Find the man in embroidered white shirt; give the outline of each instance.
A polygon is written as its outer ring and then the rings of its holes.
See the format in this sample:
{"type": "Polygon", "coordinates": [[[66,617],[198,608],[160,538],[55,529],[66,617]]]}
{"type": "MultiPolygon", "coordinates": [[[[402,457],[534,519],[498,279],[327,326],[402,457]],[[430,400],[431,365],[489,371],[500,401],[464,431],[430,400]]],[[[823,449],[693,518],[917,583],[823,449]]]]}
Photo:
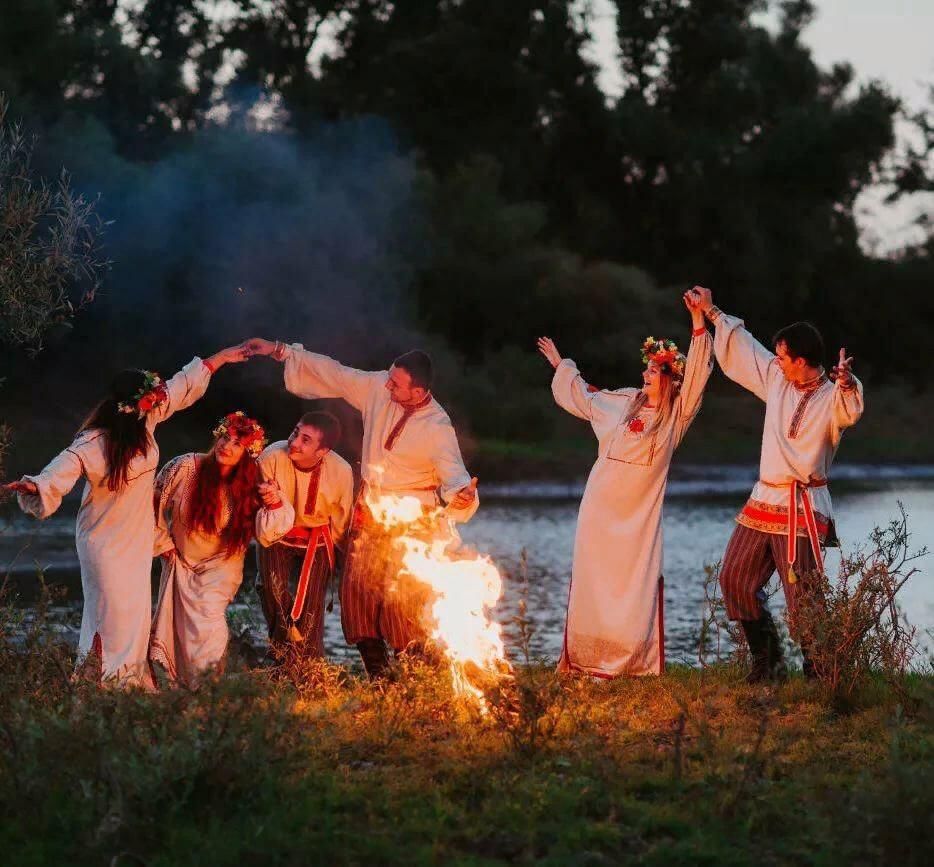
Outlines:
{"type": "Polygon", "coordinates": [[[287,440],[272,443],[259,456],[258,461],[264,480],[275,482],[283,497],[292,507],[295,515],[293,528],[273,545],[257,545],[257,589],[267,621],[271,645],[281,652],[288,648],[305,656],[324,657],[323,642],[326,592],[337,563],[336,551],[342,548],[353,509],[353,474],[349,463],[333,450],[341,439],[341,427],[337,418],[326,412],[306,412],[299,420],[287,440]]]}
{"type": "Polygon", "coordinates": [[[267,355],[285,363],[284,378],[287,390],[303,398],[341,397],[363,414],[361,465],[363,490],[355,508],[340,592],[342,626],[347,643],[356,645],[369,675],[380,676],[388,663],[386,643],[397,653],[422,639],[415,607],[402,593],[387,592],[394,585],[397,570],[386,556],[386,546],[362,497],[368,488],[376,488],[383,494],[414,497],[429,509],[444,503],[446,516],[461,523],[470,519],[478,508],[477,481],[465,469],[454,429],[446,412],[431,394],[432,364],[428,354],[414,349],[397,358],[388,371],[363,371],[345,366],[331,358],[305,350],[299,343],[290,345],[254,338],[242,345],[252,355],[267,355]]]}
{"type": "MultiPolygon", "coordinates": [[[[851,371],[851,360],[841,348],[838,361],[828,377],[823,368],[824,344],[819,332],[811,323],[799,322],[782,329],[773,337],[774,354],[746,331],[743,321],[716,308],[709,288],[695,287],[701,309],[715,327],[714,352],[723,373],[762,399],[766,405],[759,478],[740,514],[723,558],[720,581],[729,618],[741,622],[752,656],[751,682],[784,677],[785,667],[774,623],[766,607],[764,589],[775,569],[779,572],[789,612],[793,612],[807,586],[807,573],[823,570],[822,544],[835,542],[832,503],[828,487],[829,471],[844,430],[857,422],[863,411],[863,386],[851,371]]],[[[814,675],[807,648],[803,648],[805,675],[814,675]]]]}

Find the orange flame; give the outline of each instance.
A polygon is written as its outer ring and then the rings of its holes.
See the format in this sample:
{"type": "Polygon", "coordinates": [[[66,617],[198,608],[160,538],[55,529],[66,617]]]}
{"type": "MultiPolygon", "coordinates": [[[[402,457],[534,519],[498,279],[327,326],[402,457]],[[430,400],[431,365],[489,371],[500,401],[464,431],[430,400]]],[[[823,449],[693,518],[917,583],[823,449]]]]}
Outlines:
{"type": "Polygon", "coordinates": [[[498,678],[511,669],[506,659],[501,626],[493,620],[491,615],[502,595],[503,585],[499,571],[491,559],[465,546],[441,506],[426,509],[417,497],[380,494],[372,488],[367,497],[367,503],[375,520],[387,528],[396,531],[394,542],[402,551],[402,575],[409,576],[429,586],[433,593],[424,613],[424,624],[431,639],[445,654],[450,664],[455,689],[475,696],[485,706],[482,691],[469,681],[467,674],[476,668],[498,678]],[[426,528],[432,530],[426,540],[426,528]]]}

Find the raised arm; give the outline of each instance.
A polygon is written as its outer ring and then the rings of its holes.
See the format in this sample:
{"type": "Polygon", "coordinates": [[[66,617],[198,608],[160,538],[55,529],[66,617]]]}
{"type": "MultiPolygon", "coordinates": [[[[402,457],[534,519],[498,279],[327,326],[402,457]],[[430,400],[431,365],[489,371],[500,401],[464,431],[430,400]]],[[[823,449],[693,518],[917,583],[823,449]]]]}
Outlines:
{"type": "Polygon", "coordinates": [[[552,382],[552,392],[556,403],[571,414],[586,420],[593,420],[592,393],[580,375],[575,363],[570,359],[561,357],[553,340],[548,337],[540,337],[537,341],[537,349],[555,370],[552,382]]]}
{"type": "Polygon", "coordinates": [[[841,348],[838,362],[832,369],[831,376],[834,380],[832,434],[832,439],[835,446],[838,444],[844,430],[853,425],[861,418],[864,410],[864,401],[863,386],[860,380],[854,376],[851,369],[852,357],[847,357],[845,348],[841,348]]]}
{"type": "Polygon", "coordinates": [[[705,326],[703,315],[700,309],[698,294],[692,290],[684,295],[685,304],[691,314],[692,324],[692,337],[686,357],[684,375],[677,401],[677,418],[675,432],[675,447],[679,444],[699,411],[704,391],[713,368],[713,341],[705,326]]]}
{"type": "Polygon", "coordinates": [[[756,395],[764,401],[767,395],[769,375],[773,375],[775,355],[760,343],[746,330],[743,320],[723,313],[714,305],[710,290],[704,287],[696,286],[690,291],[698,295],[700,308],[704,314],[715,326],[714,351],[718,362],[725,375],[756,395]]]}
{"type": "Polygon", "coordinates": [[[147,422],[151,428],[167,419],[176,412],[188,408],[203,396],[206,391],[213,373],[228,363],[238,363],[246,360],[247,354],[239,345],[221,350],[204,360],[196,357],[165,383],[167,398],[164,402],[156,406],[147,416],[147,422]]]}
{"type": "Polygon", "coordinates": [[[300,397],[310,399],[331,397],[344,399],[358,410],[362,410],[372,389],[384,385],[386,373],[382,371],[375,372],[363,371],[343,365],[330,357],[305,350],[301,344],[287,344],[265,340],[261,338],[252,338],[241,345],[249,355],[265,355],[285,363],[284,379],[287,390],[300,397]]]}

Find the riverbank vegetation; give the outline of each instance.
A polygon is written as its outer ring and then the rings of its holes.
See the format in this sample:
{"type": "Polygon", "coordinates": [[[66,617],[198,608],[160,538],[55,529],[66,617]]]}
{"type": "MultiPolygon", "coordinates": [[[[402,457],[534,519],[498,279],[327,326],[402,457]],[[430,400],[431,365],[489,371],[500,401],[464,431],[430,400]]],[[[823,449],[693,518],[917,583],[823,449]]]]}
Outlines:
{"type": "Polygon", "coordinates": [[[876,531],[865,548],[847,559],[829,597],[822,629],[804,618],[819,676],[812,681],[795,672],[784,684],[747,686],[743,655],[730,655],[730,632],[717,591],[716,567],[708,569],[708,609],[698,637],[698,667],[670,666],[663,677],[607,681],[557,675],[551,663],[530,656],[530,624],[522,607],[510,626],[514,676],[485,680],[482,701],[453,692],[449,671],[416,658],[397,662],[389,679],[373,685],[358,671],[316,660],[289,660],[274,668],[259,668],[249,649],[234,643],[227,672],[204,682],[199,690],[166,689],[154,695],[101,688],[72,676],[73,655],[49,624],[50,591],[31,612],[0,605],[0,845],[7,864],[405,864],[868,864],[926,864],[934,820],[934,668],[915,653],[914,633],[897,609],[896,596],[914,572],[905,515],[876,531]]]}
{"type": "Polygon", "coordinates": [[[899,696],[879,677],[864,684],[845,715],[830,709],[817,685],[796,677],[778,688],[746,687],[739,670],[728,663],[701,670],[677,667],[661,678],[604,682],[556,679],[549,666],[519,667],[518,695],[482,715],[471,701],[453,695],[445,674],[416,664],[405,666],[393,681],[377,687],[338,667],[313,662],[278,673],[238,669],[194,693],[173,690],[154,696],[105,690],[70,681],[68,661],[51,645],[0,658],[0,842],[6,864],[436,864],[542,863],[547,864],[923,864],[934,825],[934,677],[913,674],[899,696]]]}

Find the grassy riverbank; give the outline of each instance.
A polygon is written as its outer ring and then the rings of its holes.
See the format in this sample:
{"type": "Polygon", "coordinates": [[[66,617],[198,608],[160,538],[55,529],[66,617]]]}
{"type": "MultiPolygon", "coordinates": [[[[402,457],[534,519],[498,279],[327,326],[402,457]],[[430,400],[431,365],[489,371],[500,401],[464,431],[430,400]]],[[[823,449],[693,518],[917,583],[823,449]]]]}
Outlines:
{"type": "Polygon", "coordinates": [[[519,689],[491,699],[491,712],[481,717],[472,703],[453,696],[446,677],[424,667],[410,667],[398,681],[378,689],[339,667],[317,664],[278,678],[265,671],[235,670],[197,693],[129,694],[69,683],[65,652],[34,647],[24,652],[5,645],[0,662],[0,846],[6,864],[473,864],[528,863],[561,864],[922,864],[934,826],[934,678],[916,676],[899,702],[883,682],[870,683],[843,716],[831,711],[817,687],[796,677],[778,689],[742,685],[739,672],[726,664],[704,671],[676,668],[660,679],[601,681],[555,679],[551,671],[533,665],[520,670],[519,689]]]}

